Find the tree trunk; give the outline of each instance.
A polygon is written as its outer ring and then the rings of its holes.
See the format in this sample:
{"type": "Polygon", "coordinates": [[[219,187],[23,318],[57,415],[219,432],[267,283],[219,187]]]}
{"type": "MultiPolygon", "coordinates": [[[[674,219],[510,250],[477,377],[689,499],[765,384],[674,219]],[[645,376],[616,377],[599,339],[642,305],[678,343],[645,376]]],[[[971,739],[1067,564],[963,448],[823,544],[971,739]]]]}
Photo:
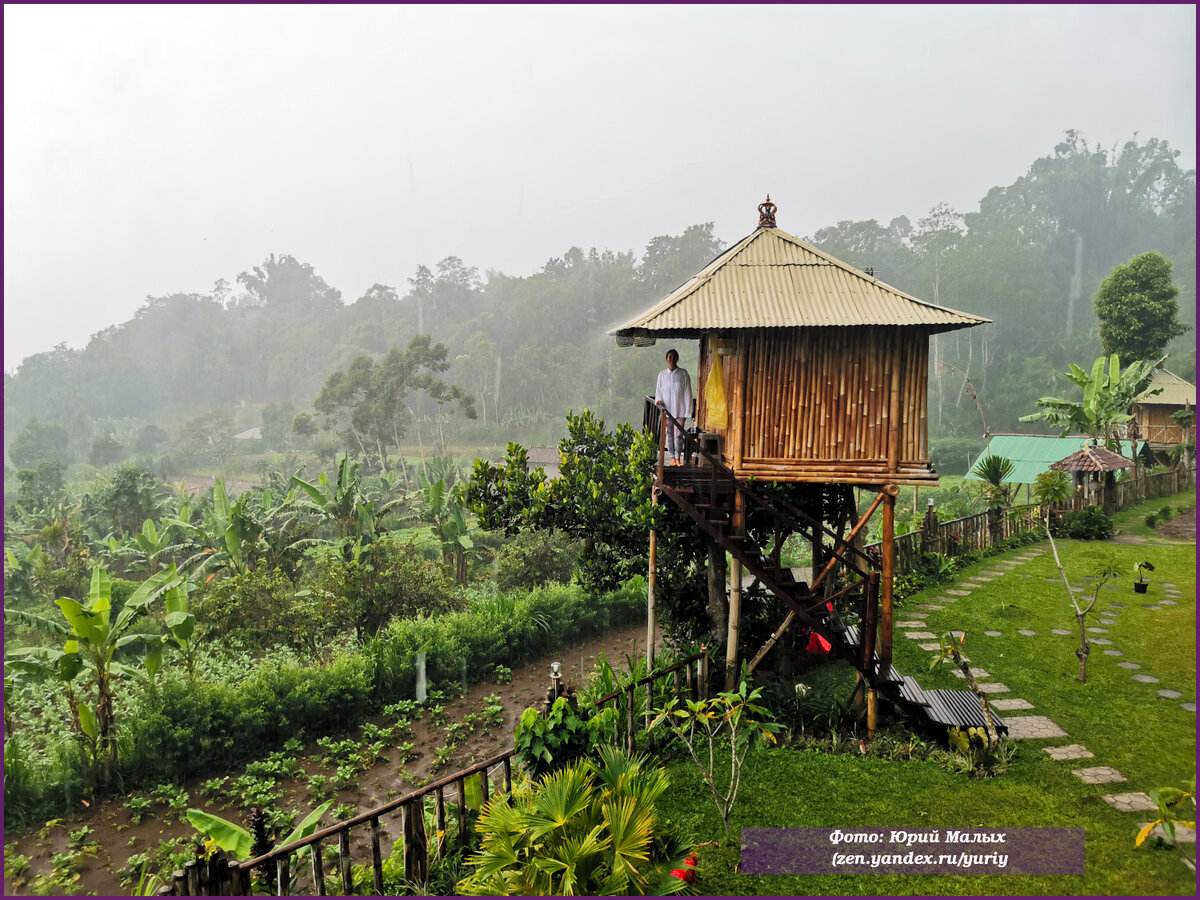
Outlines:
{"type": "Polygon", "coordinates": [[[1081,612],[1076,615],[1081,637],[1081,646],[1076,652],[1079,662],[1079,680],[1086,683],[1086,672],[1087,662],[1090,652],[1090,643],[1088,640],[1086,629],[1086,612],[1081,612]]]}
{"type": "Polygon", "coordinates": [[[716,541],[708,540],[708,604],[713,633],[718,640],[727,635],[729,612],[728,598],[726,593],[727,569],[725,551],[716,541]]]}

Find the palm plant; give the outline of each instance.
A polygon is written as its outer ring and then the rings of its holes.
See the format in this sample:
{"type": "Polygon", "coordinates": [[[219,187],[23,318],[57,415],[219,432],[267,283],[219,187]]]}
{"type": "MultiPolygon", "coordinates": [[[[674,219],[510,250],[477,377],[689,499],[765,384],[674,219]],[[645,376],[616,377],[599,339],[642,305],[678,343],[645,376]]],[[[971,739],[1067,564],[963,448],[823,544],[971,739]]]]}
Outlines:
{"type": "Polygon", "coordinates": [[[482,836],[481,847],[469,860],[475,872],[457,885],[463,895],[666,895],[686,892],[689,884],[671,873],[686,868],[687,846],[658,820],[654,804],[670,784],[665,769],[650,766],[647,757],[604,746],[597,761],[585,760],[546,776],[531,787],[498,798],[485,806],[476,828],[482,836]]]}
{"type": "Polygon", "coordinates": [[[984,497],[988,510],[999,509],[1007,506],[1012,488],[1004,485],[1015,470],[1014,462],[1004,457],[989,454],[979,458],[970,472],[985,482],[984,497]]]}

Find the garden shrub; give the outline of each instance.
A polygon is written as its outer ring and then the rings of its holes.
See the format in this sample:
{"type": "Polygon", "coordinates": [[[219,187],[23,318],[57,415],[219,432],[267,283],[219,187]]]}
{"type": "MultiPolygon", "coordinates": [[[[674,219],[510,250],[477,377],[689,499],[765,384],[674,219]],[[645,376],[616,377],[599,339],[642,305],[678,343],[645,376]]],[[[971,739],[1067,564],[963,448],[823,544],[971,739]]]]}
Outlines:
{"type": "Polygon", "coordinates": [[[525,770],[533,777],[538,778],[573,764],[593,754],[600,745],[613,742],[616,736],[616,707],[607,707],[597,711],[593,707],[580,705],[574,697],[563,696],[556,699],[547,715],[543,716],[540,710],[534,707],[527,708],[520,718],[515,736],[515,747],[518,758],[525,770]]]}
{"type": "Polygon", "coordinates": [[[1158,511],[1158,517],[1161,521],[1165,522],[1170,520],[1173,514],[1170,505],[1165,505],[1158,511]]]}
{"type": "Polygon", "coordinates": [[[1155,514],[1151,513],[1145,517],[1144,522],[1147,527],[1151,528],[1155,528],[1158,523],[1158,519],[1155,514]]]}
{"type": "Polygon", "coordinates": [[[1066,513],[1054,529],[1054,536],[1086,540],[1104,540],[1112,537],[1114,530],[1112,518],[1103,512],[1102,508],[1095,506],[1088,506],[1081,510],[1077,510],[1066,513]]]}
{"type": "Polygon", "coordinates": [[[525,531],[506,541],[497,554],[496,585],[502,591],[539,587],[549,582],[566,583],[570,581],[577,562],[582,542],[573,540],[562,532],[525,531]]]}

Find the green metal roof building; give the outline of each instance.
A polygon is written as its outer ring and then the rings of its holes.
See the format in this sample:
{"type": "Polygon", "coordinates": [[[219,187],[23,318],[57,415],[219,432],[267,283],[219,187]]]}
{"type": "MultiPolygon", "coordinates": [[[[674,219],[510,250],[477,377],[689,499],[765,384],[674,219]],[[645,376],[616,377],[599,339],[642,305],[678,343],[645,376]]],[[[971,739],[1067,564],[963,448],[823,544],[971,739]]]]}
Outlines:
{"type": "MultiPolygon", "coordinates": [[[[991,435],[988,446],[971,464],[972,470],[979,458],[989,455],[1001,456],[1012,461],[1015,470],[1007,482],[1017,484],[1032,484],[1040,474],[1050,470],[1050,465],[1085,447],[1091,439],[1085,436],[1068,436],[1009,434],[991,435]]],[[[1121,441],[1120,454],[1129,459],[1134,459],[1130,441],[1121,441]]],[[[1142,453],[1145,449],[1145,443],[1139,441],[1135,452],[1142,453]]],[[[968,472],[966,479],[981,480],[968,472]]]]}

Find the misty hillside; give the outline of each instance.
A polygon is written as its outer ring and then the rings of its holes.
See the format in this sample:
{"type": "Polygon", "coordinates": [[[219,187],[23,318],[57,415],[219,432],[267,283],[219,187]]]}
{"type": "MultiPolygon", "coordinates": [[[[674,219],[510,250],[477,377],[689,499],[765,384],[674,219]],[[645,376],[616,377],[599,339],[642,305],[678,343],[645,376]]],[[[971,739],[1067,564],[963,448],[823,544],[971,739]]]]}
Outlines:
{"type": "MultiPolygon", "coordinates": [[[[347,298],[309,265],[281,251],[263,261],[249,261],[234,285],[219,281],[209,293],[149,297],[133,318],[96,334],[83,350],[58,349],[27,358],[5,378],[6,465],[26,467],[44,459],[99,466],[134,457],[166,474],[219,458],[238,434],[259,428],[267,451],[358,449],[344,437],[369,410],[358,402],[371,379],[393,378],[411,415],[390,434],[405,443],[501,446],[510,439],[534,444],[557,439],[565,410],[587,406],[614,420],[638,419],[641,394],[651,389],[665,347],[616,349],[606,330],[663,295],[756,226],[751,197],[742,233],[716,236],[710,223],[654,238],[641,252],[570,248],[528,276],[481,271],[454,255],[420,268],[403,285],[375,285],[359,298],[347,298]],[[416,335],[429,335],[434,347],[413,345],[416,335]],[[445,344],[444,371],[435,358],[438,343],[445,344]]],[[[1100,352],[1092,297],[1111,267],[1147,250],[1159,250],[1173,262],[1182,321],[1195,327],[1195,172],[1180,170],[1168,144],[1155,138],[1108,151],[1088,146],[1082,136],[1072,133],[1010,186],[994,187],[971,212],[944,207],[885,223],[841,221],[802,238],[922,299],[987,317],[995,324],[935,339],[929,431],[937,461],[938,448],[977,447],[982,429],[979,411],[962,389],[966,372],[977,391],[991,431],[1030,431],[1016,422],[1040,396],[1065,390],[1059,374],[1071,362],[1087,363],[1100,352]]],[[[1194,372],[1193,332],[1175,340],[1170,368],[1191,380],[1194,372]]],[[[695,345],[680,342],[684,366],[694,365],[695,345]]],[[[779,212],[779,227],[789,231],[786,203],[779,212]]]]}

